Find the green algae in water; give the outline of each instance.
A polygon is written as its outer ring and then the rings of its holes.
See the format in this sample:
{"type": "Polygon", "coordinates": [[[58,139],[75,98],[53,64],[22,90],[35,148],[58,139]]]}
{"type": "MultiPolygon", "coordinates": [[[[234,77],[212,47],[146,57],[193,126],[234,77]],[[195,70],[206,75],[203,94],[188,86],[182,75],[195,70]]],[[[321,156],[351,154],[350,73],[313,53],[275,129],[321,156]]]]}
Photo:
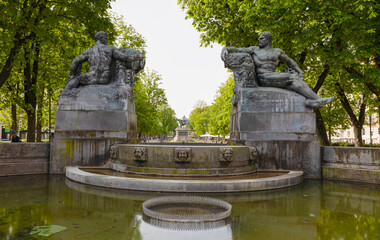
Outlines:
{"type": "Polygon", "coordinates": [[[144,201],[151,198],[170,194],[139,192],[102,188],[80,184],[68,180],[61,176],[25,176],[21,177],[8,177],[0,178],[0,239],[18,240],[27,239],[100,239],[163,239],[167,240],[178,239],[237,239],[241,240],[262,239],[380,239],[380,185],[340,183],[336,182],[307,180],[301,184],[290,188],[268,191],[249,193],[223,194],[201,194],[207,196],[221,199],[232,203],[232,214],[228,222],[224,225],[200,229],[196,228],[175,230],[167,228],[167,226],[153,223],[144,219],[141,206],[144,201]],[[53,225],[67,226],[65,231],[60,232],[49,237],[41,237],[29,234],[34,226],[53,225]]]}
{"type": "Polygon", "coordinates": [[[48,237],[59,232],[66,230],[66,227],[61,226],[57,225],[51,225],[47,226],[37,226],[33,227],[32,232],[31,230],[30,235],[32,235],[36,234],[40,236],[47,237],[48,237]]]}

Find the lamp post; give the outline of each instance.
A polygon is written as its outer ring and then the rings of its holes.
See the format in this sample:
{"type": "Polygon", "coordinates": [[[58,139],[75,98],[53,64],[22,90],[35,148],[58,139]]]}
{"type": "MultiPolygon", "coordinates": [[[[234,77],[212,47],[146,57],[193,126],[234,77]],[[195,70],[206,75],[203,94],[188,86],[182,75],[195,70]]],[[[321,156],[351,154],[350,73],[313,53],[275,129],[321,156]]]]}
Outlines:
{"type": "MultiPolygon", "coordinates": [[[[57,99],[55,99],[52,95],[52,90],[50,87],[48,90],[48,99],[49,109],[48,128],[49,142],[51,142],[51,100],[57,101],[57,99]]],[[[61,92],[63,90],[61,89],[57,91],[61,92]]]]}
{"type": "Polygon", "coordinates": [[[372,115],[369,115],[369,119],[370,133],[370,147],[372,147],[372,115]]]}

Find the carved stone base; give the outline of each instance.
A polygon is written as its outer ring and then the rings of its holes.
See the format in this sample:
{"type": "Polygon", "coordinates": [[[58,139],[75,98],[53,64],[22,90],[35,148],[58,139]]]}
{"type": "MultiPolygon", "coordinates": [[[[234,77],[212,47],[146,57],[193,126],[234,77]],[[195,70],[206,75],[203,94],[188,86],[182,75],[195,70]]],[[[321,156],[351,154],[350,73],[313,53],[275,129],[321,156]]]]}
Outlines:
{"type": "Polygon", "coordinates": [[[257,147],[259,155],[258,165],[260,169],[275,169],[298,170],[304,171],[305,177],[312,178],[321,178],[320,145],[317,140],[315,122],[315,115],[312,108],[306,106],[304,97],[294,92],[276,88],[243,88],[231,118],[231,139],[232,143],[257,147]]]}
{"type": "Polygon", "coordinates": [[[176,135],[173,140],[173,142],[189,142],[191,140],[190,131],[192,129],[185,127],[178,127],[180,128],[176,128],[176,135]]]}
{"type": "Polygon", "coordinates": [[[96,166],[103,165],[110,157],[110,148],[112,144],[121,143],[127,143],[136,142],[137,134],[136,135],[137,118],[134,112],[118,110],[112,111],[56,111],[56,127],[54,139],[51,145],[50,173],[64,173],[64,167],[73,165],[86,166],[96,166]]]}
{"type": "Polygon", "coordinates": [[[132,88],[125,84],[118,85],[115,83],[107,85],[95,85],[81,86],[77,88],[74,88],[67,93],[64,94],[63,93],[58,102],[60,112],[61,111],[71,111],[75,110],[82,111],[115,110],[122,110],[135,112],[134,105],[134,96],[132,88]]]}
{"type": "Polygon", "coordinates": [[[70,130],[56,130],[53,141],[52,140],[50,151],[50,173],[55,174],[63,174],[66,166],[100,166],[105,164],[110,157],[110,149],[112,145],[122,143],[129,143],[133,141],[135,136],[131,136],[128,131],[111,131],[89,130],[76,131],[70,130]]]}

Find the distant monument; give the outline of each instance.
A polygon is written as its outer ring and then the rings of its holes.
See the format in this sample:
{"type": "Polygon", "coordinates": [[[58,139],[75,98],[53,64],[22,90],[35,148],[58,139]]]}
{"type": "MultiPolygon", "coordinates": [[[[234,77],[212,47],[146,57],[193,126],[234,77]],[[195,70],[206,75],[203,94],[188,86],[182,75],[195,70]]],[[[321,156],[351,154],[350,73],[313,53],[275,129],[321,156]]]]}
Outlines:
{"type": "Polygon", "coordinates": [[[190,119],[189,119],[184,116],[183,115],[182,119],[176,118],[176,119],[180,126],[177,128],[176,129],[176,135],[174,138],[174,142],[187,142],[191,140],[190,134],[190,130],[192,130],[188,127],[189,125],[190,119]]]}
{"type": "Polygon", "coordinates": [[[233,70],[235,81],[234,93],[232,99],[233,107],[231,119],[231,141],[236,144],[250,145],[257,147],[260,156],[259,167],[263,169],[286,169],[303,170],[306,177],[320,177],[321,173],[320,164],[320,145],[317,140],[313,108],[319,108],[333,101],[335,96],[328,98],[321,98],[308,87],[304,80],[303,72],[296,63],[280,49],[271,47],[273,35],[269,32],[261,32],[259,40],[259,46],[253,46],[246,48],[227,47],[222,50],[221,57],[227,67],[233,70]],[[282,72],[276,72],[279,62],[287,64],[289,68],[282,72]]]}
{"type": "Polygon", "coordinates": [[[59,109],[56,113],[56,130],[51,149],[51,173],[62,173],[65,165],[102,165],[109,157],[110,148],[112,144],[133,142],[136,138],[137,117],[136,119],[133,88],[134,84],[134,75],[144,68],[145,62],[144,55],[136,50],[124,48],[118,48],[111,46],[107,46],[108,40],[107,33],[100,31],[95,34],[95,45],[74,59],[70,67],[70,73],[66,85],[58,102],[59,109]],[[89,72],[81,73],[82,65],[85,61],[90,65],[89,72]]]}

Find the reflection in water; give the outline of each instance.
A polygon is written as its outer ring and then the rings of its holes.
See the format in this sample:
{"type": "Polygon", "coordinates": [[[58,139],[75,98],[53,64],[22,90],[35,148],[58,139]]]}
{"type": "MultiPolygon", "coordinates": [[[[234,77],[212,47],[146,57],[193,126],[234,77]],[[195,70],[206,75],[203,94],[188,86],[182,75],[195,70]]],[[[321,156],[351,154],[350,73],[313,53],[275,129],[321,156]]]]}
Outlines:
{"type": "Polygon", "coordinates": [[[35,226],[52,224],[64,226],[68,229],[45,239],[187,239],[254,239],[278,239],[380,239],[380,187],[375,185],[352,184],[323,181],[306,181],[302,184],[289,188],[264,192],[229,194],[201,194],[230,202],[233,206],[230,221],[217,228],[187,231],[178,230],[148,221],[142,218],[142,201],[155,197],[168,195],[159,193],[146,193],[107,189],[84,185],[65,180],[64,176],[25,176],[0,178],[0,239],[30,239],[29,232],[35,226]]]}
{"type": "Polygon", "coordinates": [[[141,222],[139,227],[141,235],[143,240],[159,239],[176,240],[180,239],[183,240],[187,239],[191,240],[196,239],[210,239],[225,240],[229,240],[233,239],[231,225],[225,221],[219,221],[200,223],[172,223],[151,218],[143,217],[140,215],[136,216],[137,221],[141,222]]]}

